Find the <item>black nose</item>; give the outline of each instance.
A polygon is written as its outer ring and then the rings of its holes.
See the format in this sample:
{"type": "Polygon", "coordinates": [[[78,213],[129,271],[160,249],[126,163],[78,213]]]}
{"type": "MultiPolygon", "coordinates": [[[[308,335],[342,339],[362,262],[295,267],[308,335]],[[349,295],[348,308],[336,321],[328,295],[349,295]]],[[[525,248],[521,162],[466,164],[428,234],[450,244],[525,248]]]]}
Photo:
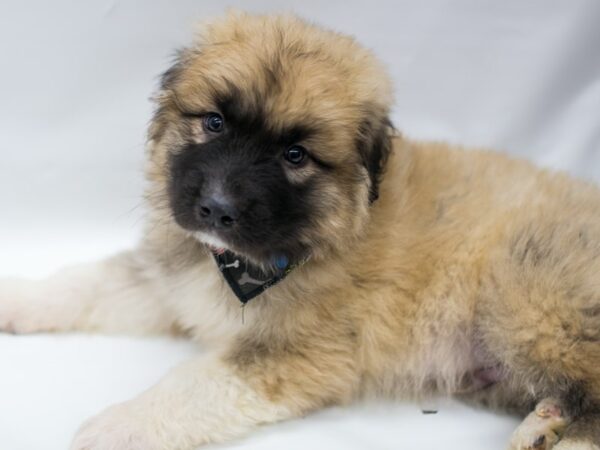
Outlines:
{"type": "Polygon", "coordinates": [[[198,202],[197,211],[199,217],[201,221],[217,228],[227,228],[231,227],[235,224],[239,217],[237,209],[231,204],[225,200],[217,200],[213,198],[203,198],[198,202]]]}

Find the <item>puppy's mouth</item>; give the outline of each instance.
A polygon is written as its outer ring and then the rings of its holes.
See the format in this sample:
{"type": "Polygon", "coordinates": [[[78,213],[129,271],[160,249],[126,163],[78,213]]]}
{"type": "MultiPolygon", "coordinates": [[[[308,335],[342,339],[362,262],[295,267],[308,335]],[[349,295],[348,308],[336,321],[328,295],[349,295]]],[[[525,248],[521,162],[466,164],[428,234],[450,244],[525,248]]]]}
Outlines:
{"type": "Polygon", "coordinates": [[[202,231],[198,231],[193,234],[194,238],[203,243],[210,249],[214,252],[222,252],[230,250],[230,246],[220,238],[213,234],[202,231]]]}
{"type": "Polygon", "coordinates": [[[230,252],[242,257],[252,262],[266,271],[278,272],[287,269],[291,263],[290,259],[286,253],[282,251],[272,251],[258,258],[256,256],[243,251],[240,251],[214,234],[204,231],[197,231],[192,234],[194,238],[206,245],[216,256],[226,252],[230,252]]]}

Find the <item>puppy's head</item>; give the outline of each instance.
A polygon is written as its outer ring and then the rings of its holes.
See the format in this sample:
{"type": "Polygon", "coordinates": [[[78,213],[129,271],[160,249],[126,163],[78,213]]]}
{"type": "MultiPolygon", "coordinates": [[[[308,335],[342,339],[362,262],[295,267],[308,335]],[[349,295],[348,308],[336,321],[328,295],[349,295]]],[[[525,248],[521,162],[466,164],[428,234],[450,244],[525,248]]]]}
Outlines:
{"type": "Polygon", "coordinates": [[[392,96],[389,81],[377,60],[350,38],[318,28],[291,16],[257,16],[235,13],[204,26],[195,45],[181,51],[174,66],[165,73],[157,100],[157,110],[150,129],[150,179],[154,189],[169,197],[165,212],[191,235],[215,247],[227,248],[265,266],[282,257],[291,262],[310,256],[319,257],[350,245],[360,234],[368,220],[370,204],[377,199],[378,184],[390,147],[390,125],[388,114],[392,96]]]}

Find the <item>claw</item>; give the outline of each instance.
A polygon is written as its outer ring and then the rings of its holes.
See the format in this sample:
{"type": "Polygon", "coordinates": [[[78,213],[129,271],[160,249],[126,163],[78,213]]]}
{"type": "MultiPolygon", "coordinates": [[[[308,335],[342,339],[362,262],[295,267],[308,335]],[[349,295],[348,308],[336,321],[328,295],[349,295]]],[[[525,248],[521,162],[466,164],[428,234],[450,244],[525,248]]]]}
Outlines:
{"type": "Polygon", "coordinates": [[[541,402],[536,408],[535,411],[538,416],[542,418],[560,418],[562,415],[562,411],[560,407],[556,402],[549,400],[541,402]]]}

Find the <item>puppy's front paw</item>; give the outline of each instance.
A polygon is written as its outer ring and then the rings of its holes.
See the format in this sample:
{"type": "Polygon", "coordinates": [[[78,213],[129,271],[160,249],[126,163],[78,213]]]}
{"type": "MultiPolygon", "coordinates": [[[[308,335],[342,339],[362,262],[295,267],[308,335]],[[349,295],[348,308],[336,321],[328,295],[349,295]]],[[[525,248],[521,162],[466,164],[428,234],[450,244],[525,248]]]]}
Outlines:
{"type": "Polygon", "coordinates": [[[557,401],[550,399],[545,399],[537,405],[535,411],[530,414],[517,429],[512,437],[509,450],[551,450],[559,440],[561,435],[568,423],[567,419],[563,415],[560,407],[557,401]]]}
{"type": "Polygon", "coordinates": [[[125,404],[111,407],[99,415],[85,422],[78,431],[71,445],[70,450],[167,450],[165,446],[160,443],[155,430],[150,422],[144,419],[143,415],[134,411],[125,404]]]}
{"type": "Polygon", "coordinates": [[[2,279],[0,282],[0,332],[18,334],[24,334],[45,331],[49,331],[47,311],[39,307],[39,295],[37,295],[37,283],[16,279],[2,279]]]}

